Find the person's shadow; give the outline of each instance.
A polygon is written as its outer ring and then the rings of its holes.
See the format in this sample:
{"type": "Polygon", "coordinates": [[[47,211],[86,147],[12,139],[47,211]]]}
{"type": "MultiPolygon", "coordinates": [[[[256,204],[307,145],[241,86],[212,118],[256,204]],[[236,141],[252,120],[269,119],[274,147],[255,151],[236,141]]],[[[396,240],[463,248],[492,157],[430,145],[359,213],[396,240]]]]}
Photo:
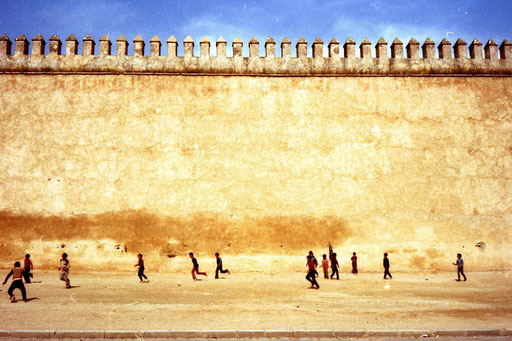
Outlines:
{"type": "Polygon", "coordinates": [[[25,302],[29,302],[30,301],[40,299],[37,297],[30,297],[32,298],[28,298],[25,300],[15,300],[11,303],[16,303],[21,301],[25,302]]]}

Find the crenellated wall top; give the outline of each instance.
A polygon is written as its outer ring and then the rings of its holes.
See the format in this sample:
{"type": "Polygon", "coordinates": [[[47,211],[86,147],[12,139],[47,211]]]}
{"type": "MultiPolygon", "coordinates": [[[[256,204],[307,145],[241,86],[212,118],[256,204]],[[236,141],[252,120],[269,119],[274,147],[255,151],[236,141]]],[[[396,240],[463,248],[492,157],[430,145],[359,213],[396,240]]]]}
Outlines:
{"type": "Polygon", "coordinates": [[[167,46],[167,56],[161,56],[161,39],[155,35],[148,41],[150,56],[144,56],[146,41],[139,35],[133,39],[133,55],[128,55],[128,41],[124,35],[116,39],[116,55],[112,54],[110,40],[106,34],[98,40],[99,50],[95,50],[96,43],[90,34],[82,39],[82,54],[78,54],[79,40],[72,34],[65,39],[65,54],[61,54],[61,39],[55,34],[49,39],[48,50],[43,36],[39,34],[32,38],[32,49],[29,55],[30,41],[22,34],[15,39],[14,44],[5,33],[0,38],[0,73],[97,73],[118,74],[122,73],[165,74],[202,74],[300,76],[391,75],[512,75],[512,43],[506,39],[499,45],[490,38],[484,46],[476,37],[469,45],[460,38],[453,44],[445,38],[437,44],[429,38],[422,44],[412,37],[406,46],[396,37],[390,45],[381,37],[374,46],[366,37],[359,43],[359,52],[356,57],[356,42],[349,37],[340,47],[340,42],[333,37],[324,51],[324,42],[318,37],[309,45],[312,53],[308,56],[308,43],[302,36],[295,44],[296,54],[292,56],[292,43],[286,36],[280,44],[281,54],[277,57],[275,40],[269,36],[264,43],[264,54],[260,55],[259,40],[254,36],[247,44],[249,48],[249,57],[242,57],[243,40],[236,38],[231,45],[233,58],[227,56],[228,42],[221,37],[215,42],[216,53],[213,57],[210,52],[210,42],[206,36],[198,41],[200,48],[199,56],[194,54],[195,40],[189,35],[183,42],[183,56],[178,55],[178,40],[172,35],[165,42],[167,46]]]}

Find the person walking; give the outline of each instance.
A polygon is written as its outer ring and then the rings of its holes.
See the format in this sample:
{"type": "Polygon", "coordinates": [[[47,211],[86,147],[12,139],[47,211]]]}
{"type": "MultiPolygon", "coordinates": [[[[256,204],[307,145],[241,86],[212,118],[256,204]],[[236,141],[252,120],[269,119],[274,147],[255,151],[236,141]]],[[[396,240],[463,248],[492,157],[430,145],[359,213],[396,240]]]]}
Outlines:
{"type": "Polygon", "coordinates": [[[465,281],[467,280],[466,276],[464,273],[464,262],[460,253],[457,254],[457,259],[455,263],[452,263],[452,264],[457,266],[457,275],[458,279],[455,281],[460,281],[460,276],[462,275],[465,281]]]}
{"type": "Polygon", "coordinates": [[[144,275],[145,268],[142,254],[138,254],[138,263],[133,266],[136,267],[138,266],[138,276],[140,280],[140,283],[149,283],[149,280],[145,274],[144,275]]]}
{"type": "Polygon", "coordinates": [[[330,276],[331,279],[335,278],[334,277],[334,275],[336,275],[336,279],[339,280],[339,272],[338,267],[339,269],[339,264],[337,260],[337,253],[333,253],[332,255],[331,262],[331,266],[332,272],[330,276]]]}
{"type": "Polygon", "coordinates": [[[69,275],[69,271],[70,263],[67,257],[68,257],[67,253],[63,253],[62,256],[58,270],[61,271],[60,274],[60,280],[65,282],[66,284],[66,288],[68,289],[72,288],[70,284],[69,275]]]}
{"type": "Polygon", "coordinates": [[[392,279],[392,277],[389,271],[390,265],[389,258],[387,253],[384,253],[383,263],[384,271],[384,279],[387,279],[388,274],[389,276],[389,278],[392,279]]]}

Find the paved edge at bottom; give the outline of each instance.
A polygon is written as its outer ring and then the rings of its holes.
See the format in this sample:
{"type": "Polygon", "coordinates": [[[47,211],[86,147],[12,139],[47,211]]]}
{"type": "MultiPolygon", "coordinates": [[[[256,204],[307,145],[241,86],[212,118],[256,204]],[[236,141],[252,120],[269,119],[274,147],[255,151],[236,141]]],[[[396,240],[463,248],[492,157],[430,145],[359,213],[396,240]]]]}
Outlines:
{"type": "Polygon", "coordinates": [[[66,338],[67,339],[107,339],[124,338],[131,339],[154,338],[195,338],[240,339],[263,338],[355,338],[382,337],[426,337],[447,336],[451,337],[470,336],[512,336],[512,329],[470,329],[466,330],[203,330],[99,330],[0,330],[0,338],[27,338],[50,339],[66,338]]]}

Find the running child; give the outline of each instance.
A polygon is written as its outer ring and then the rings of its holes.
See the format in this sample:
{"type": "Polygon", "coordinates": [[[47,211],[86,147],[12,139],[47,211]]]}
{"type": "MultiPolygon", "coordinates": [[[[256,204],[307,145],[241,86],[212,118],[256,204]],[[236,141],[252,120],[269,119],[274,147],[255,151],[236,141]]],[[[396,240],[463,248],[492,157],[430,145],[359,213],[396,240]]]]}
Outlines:
{"type": "Polygon", "coordinates": [[[26,254],[25,256],[24,263],[23,276],[26,284],[27,283],[31,283],[31,282],[30,278],[34,276],[33,275],[31,272],[33,269],[33,264],[31,260],[30,259],[30,254],[26,254]]]}
{"type": "Polygon", "coordinates": [[[219,253],[215,253],[216,261],[217,264],[215,274],[215,279],[219,279],[219,271],[222,273],[226,273],[230,274],[230,271],[227,269],[223,270],[222,265],[222,260],[219,255],[219,253]]]}
{"type": "Polygon", "coordinates": [[[452,264],[457,266],[457,273],[458,279],[455,281],[460,281],[460,275],[462,275],[464,279],[465,282],[467,279],[464,273],[464,262],[460,253],[458,253],[456,263],[452,263],[452,264]]]}
{"type": "Polygon", "coordinates": [[[324,274],[324,278],[327,279],[329,278],[328,271],[329,266],[329,262],[326,254],[323,254],[322,265],[323,270],[324,274]]]}
{"type": "Polygon", "coordinates": [[[138,263],[133,266],[135,267],[139,266],[138,272],[138,276],[140,280],[140,283],[148,283],[149,281],[147,277],[144,273],[145,269],[144,265],[143,256],[142,254],[138,254],[138,263]],[[143,279],[143,278],[146,280],[145,282],[143,279]]]}
{"type": "Polygon", "coordinates": [[[66,288],[71,288],[70,281],[68,277],[69,275],[69,271],[70,263],[68,259],[66,258],[68,257],[67,253],[63,253],[62,255],[62,259],[60,261],[60,265],[58,269],[60,271],[60,279],[61,281],[65,281],[66,285],[66,288]]]}
{"type": "Polygon", "coordinates": [[[316,273],[317,273],[315,264],[311,256],[309,254],[307,257],[308,274],[307,272],[306,280],[307,280],[311,283],[311,287],[314,288],[316,285],[316,289],[319,289],[319,285],[317,281],[316,280],[316,273]]]}
{"type": "Polygon", "coordinates": [[[195,274],[207,276],[206,272],[199,272],[199,265],[196,258],[194,256],[192,252],[190,252],[189,255],[190,259],[191,258],[193,265],[193,267],[191,271],[193,280],[197,280],[196,276],[195,274]]]}
{"type": "Polygon", "coordinates": [[[11,302],[15,302],[15,296],[13,292],[16,288],[20,290],[22,294],[23,299],[26,303],[27,300],[25,287],[23,283],[22,276],[23,270],[21,266],[20,262],[16,261],[13,267],[6,277],[2,285],[6,284],[10,276],[12,275],[12,282],[7,292],[10,297],[11,302]]]}
{"type": "Polygon", "coordinates": [[[338,267],[339,269],[339,264],[337,260],[337,254],[335,253],[332,254],[331,262],[331,266],[332,272],[330,276],[330,277],[332,280],[335,274],[336,274],[336,279],[339,280],[339,274],[338,267]]]}
{"type": "Polygon", "coordinates": [[[384,271],[384,279],[387,279],[388,274],[389,276],[389,278],[392,279],[392,277],[389,271],[390,265],[389,259],[388,258],[388,254],[386,253],[384,253],[383,263],[384,271]]]}
{"type": "Polygon", "coordinates": [[[352,269],[352,274],[357,275],[358,273],[357,263],[357,259],[356,252],[353,252],[353,256],[351,257],[352,269]]]}

